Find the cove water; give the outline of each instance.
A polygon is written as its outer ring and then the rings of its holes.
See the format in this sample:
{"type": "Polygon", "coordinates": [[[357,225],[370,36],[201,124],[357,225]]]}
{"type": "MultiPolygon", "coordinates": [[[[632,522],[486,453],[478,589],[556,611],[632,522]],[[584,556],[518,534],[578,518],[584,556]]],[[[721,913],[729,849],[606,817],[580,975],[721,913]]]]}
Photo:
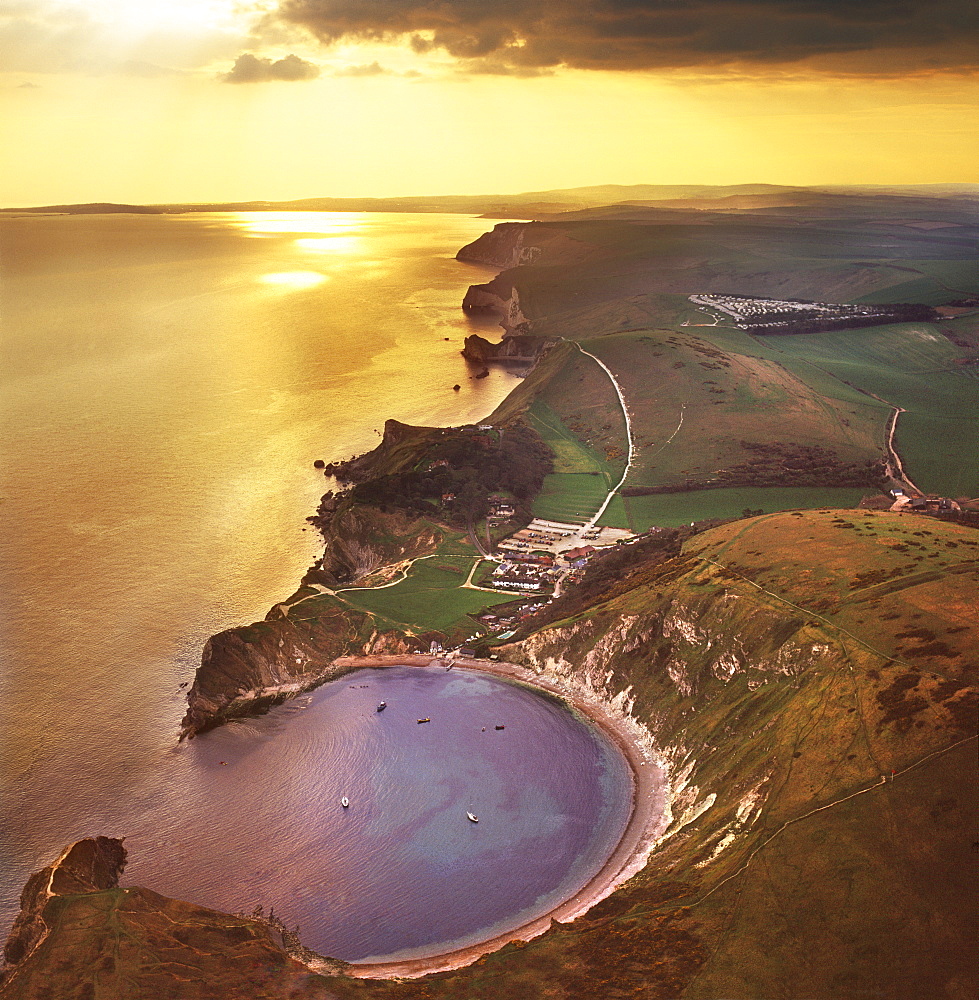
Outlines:
{"type": "Polygon", "coordinates": [[[127,844],[133,858],[125,880],[223,910],[273,908],[290,928],[298,924],[303,942],[322,954],[355,962],[424,957],[472,944],[517,928],[574,895],[599,870],[622,836],[632,808],[632,777],[625,760],[605,736],[558,701],[520,685],[477,672],[439,668],[395,667],[357,671],[257,718],[213,730],[175,749],[171,776],[185,812],[176,815],[168,806],[166,787],[156,788],[140,821],[129,820],[127,844]]]}

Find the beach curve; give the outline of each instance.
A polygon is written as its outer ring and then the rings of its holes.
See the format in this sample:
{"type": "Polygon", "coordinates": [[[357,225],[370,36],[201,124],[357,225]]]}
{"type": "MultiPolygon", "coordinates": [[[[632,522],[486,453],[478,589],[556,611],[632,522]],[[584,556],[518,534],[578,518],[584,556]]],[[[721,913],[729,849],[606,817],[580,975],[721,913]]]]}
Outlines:
{"type": "MultiPolygon", "coordinates": [[[[343,974],[356,978],[373,979],[413,978],[464,967],[514,941],[529,941],[550,929],[552,922],[569,923],[615,891],[623,883],[643,869],[670,819],[664,767],[652,752],[652,736],[641,723],[604,701],[597,693],[593,697],[525,667],[504,661],[413,654],[375,655],[339,657],[332,664],[344,673],[363,668],[395,666],[445,667],[486,673],[512,680],[560,698],[610,739],[625,759],[632,775],[632,807],[626,827],[614,850],[596,874],[571,897],[535,919],[506,932],[462,948],[427,957],[387,962],[346,963],[343,974]]],[[[335,970],[335,963],[324,960],[322,970],[315,959],[305,963],[315,971],[335,970]]]]}

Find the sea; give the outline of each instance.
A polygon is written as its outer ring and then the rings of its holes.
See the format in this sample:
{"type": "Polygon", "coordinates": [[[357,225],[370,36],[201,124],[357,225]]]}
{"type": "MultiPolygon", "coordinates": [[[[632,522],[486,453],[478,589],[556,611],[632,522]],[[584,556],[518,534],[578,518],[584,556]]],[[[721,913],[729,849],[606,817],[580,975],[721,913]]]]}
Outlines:
{"type": "Polygon", "coordinates": [[[208,635],[262,618],[271,605],[289,595],[319,551],[319,536],[306,524],[327,484],[312,462],[346,458],[376,446],[386,418],[448,426],[482,419],[516,385],[518,375],[496,367],[486,379],[459,355],[466,334],[498,335],[498,328],[463,315],[460,304],[468,284],[489,279],[493,271],[454,260],[457,249],[493,226],[487,220],[457,215],[318,213],[211,213],[179,215],[19,215],[0,217],[0,443],[0,581],[4,592],[0,618],[0,929],[10,926],[25,879],[80,836],[124,836],[130,859],[123,881],[231,912],[271,908],[316,951],[353,961],[436,954],[513,928],[574,894],[611,852],[627,821],[631,784],[624,760],[604,738],[565,707],[517,685],[477,675],[397,668],[354,675],[253,718],[178,744],[186,691],[208,635]]]}

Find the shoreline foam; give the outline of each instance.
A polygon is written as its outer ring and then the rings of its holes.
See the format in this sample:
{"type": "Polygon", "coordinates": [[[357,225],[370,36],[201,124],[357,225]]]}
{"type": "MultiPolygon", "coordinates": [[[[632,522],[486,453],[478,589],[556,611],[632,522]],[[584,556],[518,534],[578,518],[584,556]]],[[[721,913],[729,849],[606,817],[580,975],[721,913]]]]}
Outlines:
{"type": "MultiPolygon", "coordinates": [[[[667,784],[662,766],[643,745],[647,730],[629,716],[617,713],[597,696],[593,699],[519,665],[502,661],[460,658],[448,661],[442,656],[402,655],[374,655],[338,658],[333,665],[347,670],[398,665],[431,666],[451,662],[453,669],[473,670],[511,679],[560,698],[604,733],[624,756],[633,778],[632,811],[618,844],[599,871],[569,899],[526,924],[473,945],[430,957],[378,963],[351,963],[344,968],[345,975],[357,978],[376,979],[412,978],[463,967],[513,941],[528,941],[546,932],[554,921],[569,923],[602,900],[645,866],[648,857],[669,821],[667,784]]],[[[315,971],[326,971],[327,966],[314,961],[306,964],[315,971]]]]}

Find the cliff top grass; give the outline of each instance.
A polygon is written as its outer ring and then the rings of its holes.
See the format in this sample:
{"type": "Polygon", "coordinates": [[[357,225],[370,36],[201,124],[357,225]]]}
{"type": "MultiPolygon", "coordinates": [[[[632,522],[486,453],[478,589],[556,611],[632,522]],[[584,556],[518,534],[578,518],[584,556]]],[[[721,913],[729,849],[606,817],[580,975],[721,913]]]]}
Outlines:
{"type": "Polygon", "coordinates": [[[683,553],[711,567],[711,580],[744,581],[811,620],[880,654],[891,668],[915,672],[937,687],[950,680],[973,684],[979,680],[979,623],[976,616],[976,600],[979,595],[979,531],[917,515],[890,512],[825,510],[774,514],[725,525],[695,538],[686,545],[683,553]]]}
{"type": "MultiPolygon", "coordinates": [[[[882,206],[848,204],[833,217],[807,219],[803,225],[792,212],[783,217],[763,211],[736,214],[679,213],[668,220],[658,213],[638,211],[632,219],[568,219],[526,225],[524,246],[539,246],[543,251],[533,265],[510,269],[502,280],[518,289],[522,311],[531,319],[556,316],[571,309],[586,309],[605,302],[660,293],[688,293],[697,291],[830,301],[946,302],[951,287],[962,295],[979,294],[979,278],[974,269],[975,210],[964,202],[955,209],[958,225],[925,231],[904,225],[881,225],[882,206]]],[[[927,218],[939,206],[920,204],[907,207],[927,218]]]]}

